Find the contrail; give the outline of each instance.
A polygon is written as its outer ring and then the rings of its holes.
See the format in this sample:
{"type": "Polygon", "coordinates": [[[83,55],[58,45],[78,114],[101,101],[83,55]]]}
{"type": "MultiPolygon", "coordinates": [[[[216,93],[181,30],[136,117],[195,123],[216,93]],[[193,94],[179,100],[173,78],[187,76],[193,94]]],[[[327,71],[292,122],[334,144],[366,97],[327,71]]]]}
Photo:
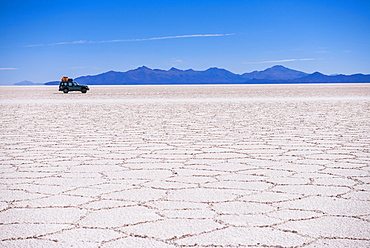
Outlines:
{"type": "Polygon", "coordinates": [[[300,61],[306,61],[317,60],[313,58],[304,58],[302,59],[290,59],[278,60],[268,61],[252,62],[246,63],[249,64],[256,64],[271,63],[278,63],[285,62],[300,61]]]}
{"type": "Polygon", "coordinates": [[[108,43],[127,42],[142,41],[161,40],[168,39],[191,38],[206,37],[218,37],[236,35],[233,33],[229,33],[231,34],[205,34],[185,35],[174,36],[156,37],[149,38],[133,39],[128,39],[114,40],[94,41],[89,41],[83,40],[68,42],[62,42],[46,44],[42,44],[28,45],[24,47],[50,46],[61,45],[86,44],[108,43]]]}

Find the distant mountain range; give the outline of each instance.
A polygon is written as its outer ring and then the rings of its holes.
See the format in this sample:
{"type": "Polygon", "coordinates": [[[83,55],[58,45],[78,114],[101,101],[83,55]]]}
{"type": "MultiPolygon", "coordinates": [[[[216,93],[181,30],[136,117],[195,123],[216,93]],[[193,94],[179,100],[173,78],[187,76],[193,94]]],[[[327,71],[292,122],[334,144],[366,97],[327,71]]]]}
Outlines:
{"type": "Polygon", "coordinates": [[[14,83],[14,85],[24,86],[39,85],[44,85],[41,83],[34,83],[30,81],[24,80],[26,81],[17,82],[19,83],[14,83]]]}
{"type": "MultiPolygon", "coordinates": [[[[191,69],[185,70],[181,70],[174,68],[167,70],[151,69],[147,67],[143,66],[136,69],[123,72],[109,71],[98,75],[90,76],[84,76],[73,79],[80,84],[91,85],[159,85],[182,84],[271,84],[294,83],[370,83],[370,75],[359,74],[349,75],[325,75],[318,72],[310,74],[290,69],[280,65],[277,65],[262,71],[255,71],[248,73],[240,74],[236,74],[224,69],[214,68],[210,68],[204,71],[196,71],[191,69]]],[[[59,84],[59,81],[45,83],[45,85],[52,85],[59,84]]]]}

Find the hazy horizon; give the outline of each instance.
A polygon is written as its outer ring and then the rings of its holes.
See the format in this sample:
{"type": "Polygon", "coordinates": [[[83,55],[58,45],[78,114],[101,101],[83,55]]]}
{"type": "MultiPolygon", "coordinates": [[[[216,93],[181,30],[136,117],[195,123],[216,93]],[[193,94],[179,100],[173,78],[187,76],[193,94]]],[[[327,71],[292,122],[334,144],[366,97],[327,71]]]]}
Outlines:
{"type": "MultiPolygon", "coordinates": [[[[88,77],[93,77],[102,75],[106,73],[113,72],[124,73],[141,69],[146,68],[151,71],[156,72],[154,71],[170,72],[173,70],[177,70],[185,72],[189,71],[204,72],[208,70],[213,69],[225,70],[232,73],[235,75],[243,76],[241,75],[245,74],[253,73],[257,72],[261,73],[269,70],[275,68],[283,68],[284,70],[293,71],[304,73],[308,76],[312,74],[307,73],[303,71],[299,71],[285,66],[279,65],[275,65],[265,69],[258,71],[257,70],[240,73],[235,73],[225,68],[211,67],[204,70],[195,70],[192,68],[181,69],[174,67],[168,69],[164,69],[152,68],[142,65],[142,66],[135,68],[130,69],[126,71],[117,71],[111,70],[92,75],[81,75],[73,78],[88,77]]],[[[56,82],[60,80],[56,78],[54,80],[46,82],[37,83],[27,80],[25,80],[11,84],[10,83],[6,84],[0,84],[0,86],[23,85],[25,86],[30,85],[43,85],[46,83],[56,82]]],[[[338,76],[342,75],[349,76],[353,76],[357,74],[352,74],[348,75],[339,73],[337,74],[325,75],[328,76],[338,76]]],[[[358,82],[336,82],[339,83],[360,83],[358,82]]],[[[178,83],[174,80],[173,83],[175,85],[178,83]]],[[[289,79],[286,79],[287,83],[289,83],[289,79]]],[[[151,83],[150,83],[147,85],[156,85],[151,83]]],[[[313,73],[322,73],[317,71],[313,73]]],[[[370,74],[361,74],[364,75],[370,75],[370,74]]],[[[326,82],[329,83],[335,83],[333,82],[326,82]]],[[[317,83],[316,81],[311,83],[317,83]]],[[[277,80],[282,80],[280,79],[274,79],[277,80]]],[[[66,74],[62,76],[67,76],[66,74]]],[[[235,84],[234,82],[230,84],[235,84]]],[[[135,83],[132,84],[135,85],[135,83]]],[[[106,84],[109,85],[111,84],[106,84]]]]}

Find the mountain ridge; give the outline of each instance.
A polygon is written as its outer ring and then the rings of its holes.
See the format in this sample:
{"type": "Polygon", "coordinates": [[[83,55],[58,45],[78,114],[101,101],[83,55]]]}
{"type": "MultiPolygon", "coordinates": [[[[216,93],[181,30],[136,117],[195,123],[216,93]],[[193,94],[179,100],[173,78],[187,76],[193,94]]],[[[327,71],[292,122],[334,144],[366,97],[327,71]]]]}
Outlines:
{"type": "MultiPolygon", "coordinates": [[[[276,65],[261,71],[256,71],[240,74],[233,73],[225,69],[214,67],[209,68],[203,71],[198,71],[191,69],[183,70],[173,67],[168,70],[154,69],[143,66],[124,72],[115,71],[111,70],[97,75],[88,75],[75,78],[75,81],[81,84],[94,85],[157,85],[180,84],[252,84],[257,83],[261,84],[284,83],[360,83],[370,82],[370,75],[359,74],[345,75],[341,74],[337,75],[325,75],[319,72],[315,72],[311,74],[295,70],[280,65],[276,65]]],[[[45,83],[45,85],[55,85],[56,81],[45,83]]]]}
{"type": "Polygon", "coordinates": [[[27,86],[38,85],[42,85],[42,83],[35,83],[30,81],[24,80],[25,81],[18,82],[13,84],[13,85],[22,86],[27,86]]]}

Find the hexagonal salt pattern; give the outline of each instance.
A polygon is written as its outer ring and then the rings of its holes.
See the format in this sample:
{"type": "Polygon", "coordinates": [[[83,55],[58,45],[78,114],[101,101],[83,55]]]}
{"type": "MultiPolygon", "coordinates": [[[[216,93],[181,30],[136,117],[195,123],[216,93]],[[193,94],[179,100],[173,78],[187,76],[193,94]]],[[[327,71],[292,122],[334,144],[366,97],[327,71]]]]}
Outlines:
{"type": "Polygon", "coordinates": [[[54,87],[0,87],[0,156],[0,247],[157,247],[161,248],[198,247],[370,247],[370,84],[365,84],[324,85],[134,86],[92,86],[89,94],[59,94],[54,87]]]}

